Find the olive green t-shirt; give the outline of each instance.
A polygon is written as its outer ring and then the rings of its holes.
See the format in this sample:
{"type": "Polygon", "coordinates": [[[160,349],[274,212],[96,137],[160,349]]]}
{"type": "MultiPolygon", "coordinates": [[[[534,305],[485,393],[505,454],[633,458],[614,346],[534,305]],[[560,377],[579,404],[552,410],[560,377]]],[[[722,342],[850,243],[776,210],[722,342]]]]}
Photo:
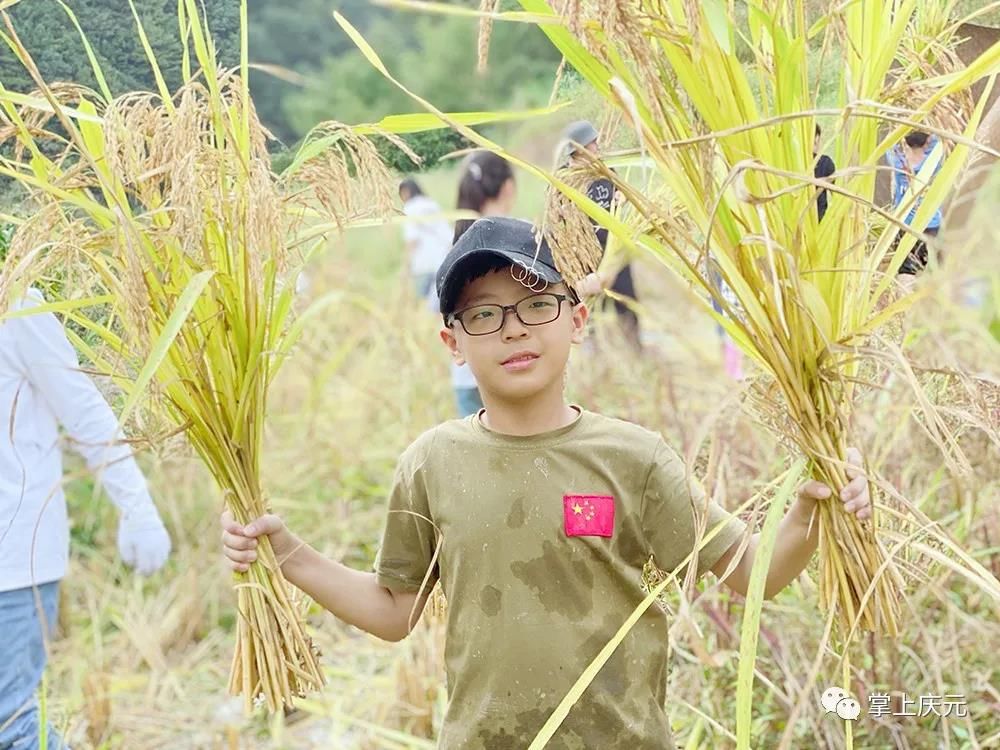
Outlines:
{"type": "MultiPolygon", "coordinates": [[[[640,576],[650,554],[662,570],[673,571],[696,545],[695,517],[708,512],[707,530],[724,521],[725,527],[698,554],[698,575],[714,565],[745,530],[745,524],[705,498],[679,458],[657,434],[630,423],[581,410],[575,422],[557,430],[524,438],[489,431],[476,416],[447,422],[423,434],[401,455],[375,569],[380,586],[410,593],[440,580],[448,602],[445,658],[449,701],[438,743],[445,750],[524,750],[586,667],[644,598],[640,576]]],[[[573,708],[547,747],[551,750],[662,750],[673,745],[666,714],[667,619],[656,606],[649,607],[573,708]]]]}

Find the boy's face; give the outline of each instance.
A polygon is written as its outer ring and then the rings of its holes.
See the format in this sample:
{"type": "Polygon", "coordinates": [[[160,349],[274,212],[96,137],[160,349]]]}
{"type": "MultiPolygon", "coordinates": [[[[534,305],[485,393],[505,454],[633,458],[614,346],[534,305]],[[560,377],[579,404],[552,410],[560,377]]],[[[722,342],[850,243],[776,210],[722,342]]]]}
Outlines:
{"type": "MultiPolygon", "coordinates": [[[[441,330],[440,335],[456,362],[469,364],[482,392],[507,400],[529,399],[556,385],[561,388],[571,345],[582,342],[588,311],[583,303],[575,305],[568,299],[559,303],[559,315],[555,320],[539,325],[524,325],[512,311],[506,311],[501,330],[483,335],[469,335],[458,320],[441,330]]],[[[488,304],[513,305],[535,293],[512,276],[510,266],[487,274],[466,284],[455,308],[459,312],[471,306],[488,304]]],[[[562,284],[548,285],[544,292],[569,296],[568,289],[562,284]]]]}

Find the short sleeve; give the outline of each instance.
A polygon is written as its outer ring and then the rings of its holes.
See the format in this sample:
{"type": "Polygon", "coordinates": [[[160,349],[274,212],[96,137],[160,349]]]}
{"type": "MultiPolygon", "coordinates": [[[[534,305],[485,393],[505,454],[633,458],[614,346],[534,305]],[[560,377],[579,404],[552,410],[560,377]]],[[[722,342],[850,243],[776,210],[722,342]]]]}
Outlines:
{"type": "Polygon", "coordinates": [[[431,515],[425,485],[419,476],[414,476],[404,456],[397,467],[394,477],[380,546],[374,566],[378,584],[393,591],[412,592],[423,591],[428,594],[439,578],[439,570],[435,553],[439,536],[431,515]]]}
{"type": "MultiPolygon", "coordinates": [[[[721,524],[722,528],[698,553],[697,577],[699,578],[717,562],[731,546],[741,538],[747,527],[743,521],[706,497],[700,483],[688,476],[684,462],[662,439],[654,452],[642,499],[641,511],[643,530],[646,541],[658,567],[668,573],[678,568],[684,560],[698,545],[696,520],[708,515],[704,531],[705,537],[721,524]]],[[[679,569],[678,577],[683,578],[687,570],[679,569]]]]}

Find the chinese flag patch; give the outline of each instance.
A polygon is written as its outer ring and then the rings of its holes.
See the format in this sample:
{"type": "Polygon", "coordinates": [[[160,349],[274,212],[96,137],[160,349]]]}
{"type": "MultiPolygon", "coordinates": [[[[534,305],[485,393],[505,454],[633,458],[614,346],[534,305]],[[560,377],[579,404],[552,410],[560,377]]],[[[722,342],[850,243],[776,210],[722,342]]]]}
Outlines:
{"type": "Polygon", "coordinates": [[[614,496],[598,495],[564,495],[563,501],[564,507],[564,531],[567,536],[590,536],[611,537],[614,529],[614,496]]]}

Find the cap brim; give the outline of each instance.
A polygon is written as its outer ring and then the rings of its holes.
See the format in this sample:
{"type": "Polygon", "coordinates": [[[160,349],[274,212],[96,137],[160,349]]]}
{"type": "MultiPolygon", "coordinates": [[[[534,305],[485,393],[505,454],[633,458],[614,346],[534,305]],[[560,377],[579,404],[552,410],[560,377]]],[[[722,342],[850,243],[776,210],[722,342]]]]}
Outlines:
{"type": "Polygon", "coordinates": [[[530,259],[519,253],[499,249],[483,248],[467,254],[452,265],[442,283],[439,298],[441,314],[447,315],[455,311],[461,289],[460,283],[464,278],[463,271],[471,260],[486,255],[494,255],[524,270],[525,277],[514,276],[529,288],[535,286],[529,273],[533,273],[537,278],[550,284],[560,283],[564,280],[558,270],[537,259],[532,263],[530,259]]]}

